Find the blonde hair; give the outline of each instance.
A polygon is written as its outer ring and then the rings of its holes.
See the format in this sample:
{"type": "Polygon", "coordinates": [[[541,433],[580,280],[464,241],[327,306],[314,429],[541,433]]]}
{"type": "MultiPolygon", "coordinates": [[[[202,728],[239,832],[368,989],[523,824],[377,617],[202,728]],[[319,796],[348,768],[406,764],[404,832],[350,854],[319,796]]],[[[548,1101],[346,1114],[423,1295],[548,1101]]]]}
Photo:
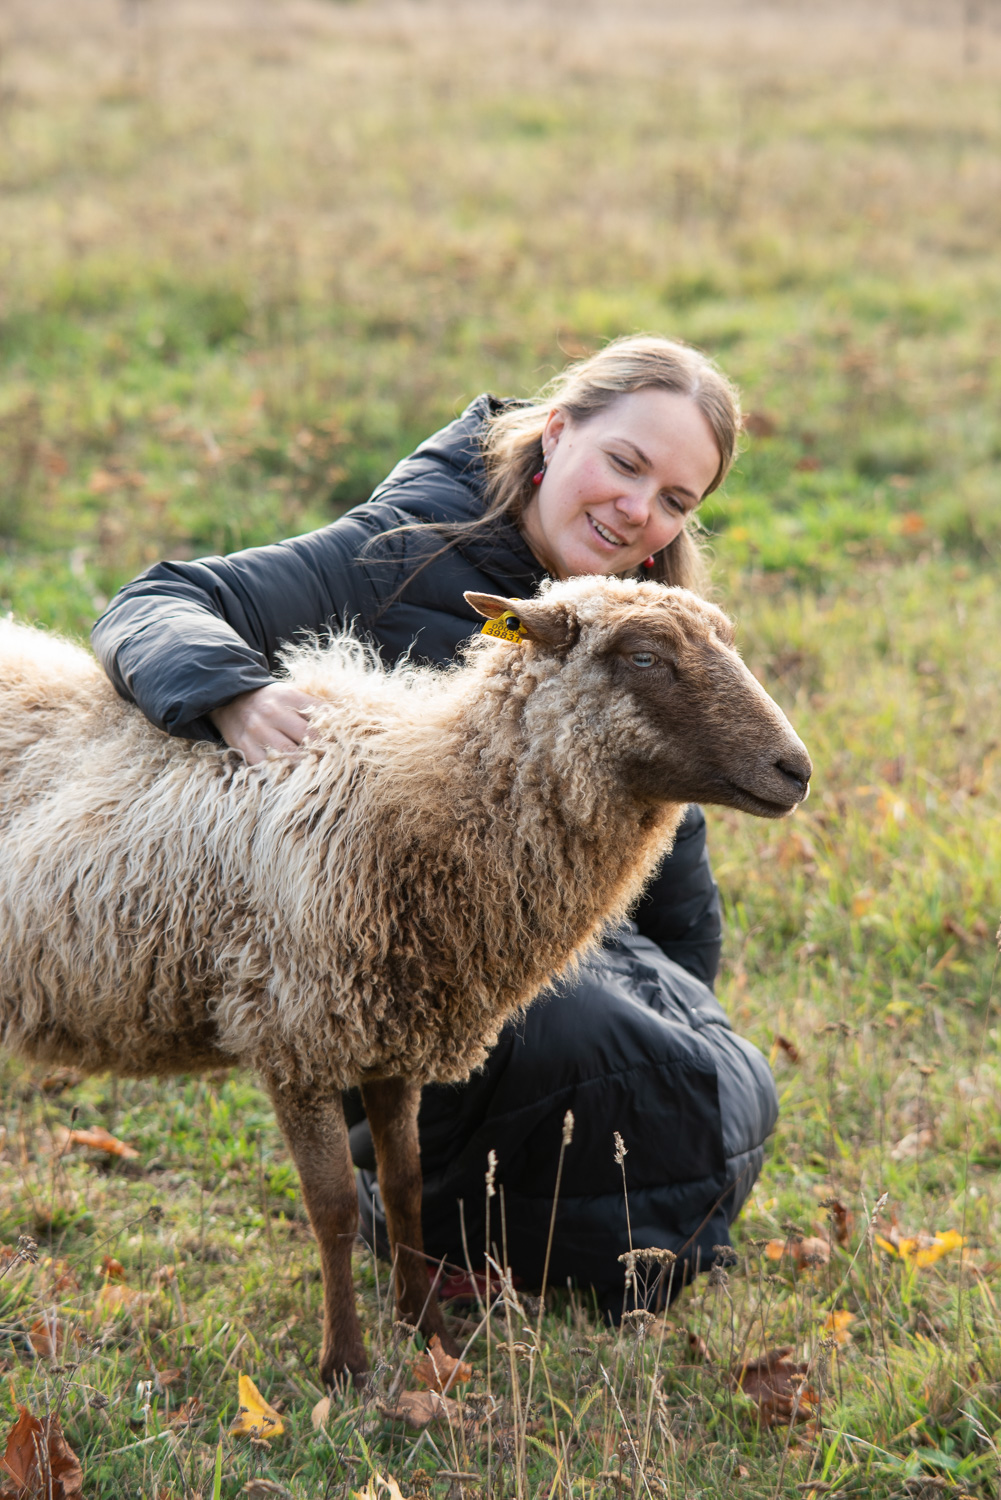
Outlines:
{"type": "MultiPolygon", "coordinates": [[[[720,455],[719,466],[706,494],[719,487],[734,461],[741,424],[740,400],[735,388],[708,358],[686,344],[653,335],[636,335],[616,339],[594,354],[571,364],[544,387],[533,401],[503,409],[490,419],[483,443],[488,475],[488,504],[484,516],[473,524],[478,526],[502,515],[517,524],[532,493],[532,476],[543,466],[542,433],[550,411],[556,406],[574,422],[584,422],[624,396],[650,387],[688,396],[707,419],[720,455]]],[[[654,568],[642,570],[645,578],[704,591],[709,573],[699,542],[686,525],[669,545],[655,555],[654,568]]]]}
{"type": "MultiPolygon", "coordinates": [[[[531,478],[543,467],[542,433],[550,412],[555,406],[575,422],[584,422],[625,395],[645,389],[660,389],[689,397],[707,419],[719,451],[719,467],[705,494],[719,487],[734,461],[742,421],[737,390],[709,358],[684,343],[645,333],[616,339],[594,354],[569,365],[540,390],[533,400],[508,403],[488,418],[482,446],[487,472],[487,503],[483,514],[470,521],[443,523],[407,523],[381,536],[403,531],[432,529],[445,539],[442,546],[425,558],[392,597],[397,598],[414,576],[469,535],[488,528],[502,518],[520,527],[521,516],[534,491],[531,478]]],[[[633,571],[632,576],[707,593],[709,581],[708,561],[692,527],[686,524],[672,542],[655,555],[653,568],[633,571]]],[[[367,548],[377,544],[378,535],[367,544],[367,548]]]]}

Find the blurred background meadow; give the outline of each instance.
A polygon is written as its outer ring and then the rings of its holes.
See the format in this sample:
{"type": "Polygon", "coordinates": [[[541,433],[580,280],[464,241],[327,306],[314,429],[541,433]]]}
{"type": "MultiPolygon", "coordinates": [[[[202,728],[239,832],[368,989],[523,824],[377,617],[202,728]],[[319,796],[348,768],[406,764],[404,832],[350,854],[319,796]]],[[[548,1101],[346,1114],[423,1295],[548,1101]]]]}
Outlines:
{"type": "Polygon", "coordinates": [[[291,1168],[263,1096],[243,1075],[141,1085],[48,1076],[0,1059],[0,1449],[22,1406],[60,1420],[91,1495],[390,1495],[444,1499],[1001,1494],[1001,1060],[995,961],[1001,882],[1001,598],[1001,7],[996,0],[920,0],[852,5],[446,0],[6,0],[0,11],[0,608],[82,637],[115,588],[156,558],[232,550],[321,525],[364,497],[398,458],[482,391],[527,395],[569,359],[620,333],[654,329],[710,352],[741,387],[748,416],[741,458],[725,489],[702,507],[718,599],[738,620],[743,654],[791,714],[817,763],[811,802],[777,826],[714,811],[709,838],[728,918],[720,995],[735,1025],[772,1056],[783,1107],[764,1173],[735,1232],[737,1251],[651,1323],[601,1329],[581,1294],[560,1293],[540,1321],[509,1298],[486,1328],[468,1325],[473,1378],[449,1418],[418,1429],[387,1413],[412,1376],[412,1349],[385,1311],[386,1269],[359,1255],[376,1376],[368,1393],[338,1392],[316,1426],[317,1262],[291,1168]],[[242,1371],[283,1411],[281,1437],[228,1437],[242,1371]],[[125,1158],[65,1133],[99,1124],[139,1154],[125,1158]]]}

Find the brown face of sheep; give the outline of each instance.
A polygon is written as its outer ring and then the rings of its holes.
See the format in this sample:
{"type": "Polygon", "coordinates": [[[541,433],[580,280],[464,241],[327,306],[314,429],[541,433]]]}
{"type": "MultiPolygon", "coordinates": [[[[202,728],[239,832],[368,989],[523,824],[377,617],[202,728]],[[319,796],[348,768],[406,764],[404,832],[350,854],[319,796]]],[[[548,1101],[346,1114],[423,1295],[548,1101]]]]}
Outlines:
{"type": "MultiPolygon", "coordinates": [[[[685,591],[666,591],[657,604],[641,603],[625,611],[613,635],[598,647],[607,673],[607,695],[602,706],[610,727],[609,742],[632,792],[643,800],[716,803],[768,818],[783,817],[808,796],[812,766],[810,757],[785,716],[733,650],[733,627],[721,611],[685,591]],[[614,708],[627,694],[631,711],[619,716],[614,708]]],[[[526,638],[558,651],[573,649],[581,630],[565,606],[547,610],[546,600],[512,601],[469,595],[472,605],[502,622],[515,617],[526,638]]]]}

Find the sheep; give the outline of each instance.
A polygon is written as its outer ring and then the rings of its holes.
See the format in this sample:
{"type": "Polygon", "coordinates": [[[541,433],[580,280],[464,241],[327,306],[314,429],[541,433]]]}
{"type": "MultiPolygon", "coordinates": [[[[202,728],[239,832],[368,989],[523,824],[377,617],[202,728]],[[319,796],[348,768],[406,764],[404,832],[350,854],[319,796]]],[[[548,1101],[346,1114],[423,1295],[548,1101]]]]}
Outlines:
{"type": "Polygon", "coordinates": [[[294,684],[321,701],[308,748],[251,767],[226,747],[168,738],[118,697],[86,650],[24,624],[0,624],[0,1042],[36,1062],[142,1078],[243,1064],[261,1075],[295,1164],[321,1255],[325,1306],[320,1371],[324,1382],[368,1368],[350,1281],[358,1212],[340,1090],[359,1084],[371,1125],[395,1266],[399,1315],[452,1346],[422,1258],[417,1110],[423,1082],[462,1080],[483,1061],[505,1021],[584,954],[610,920],[621,919],[668,848],[688,801],[718,802],[764,817],[782,817],[807,795],[812,763],[785,717],[738,657],[725,614],[686,590],[593,576],[554,584],[530,601],[466,594],[487,625],[451,670],[381,665],[373,651],[349,636],[289,648],[284,667],[294,684]]]}

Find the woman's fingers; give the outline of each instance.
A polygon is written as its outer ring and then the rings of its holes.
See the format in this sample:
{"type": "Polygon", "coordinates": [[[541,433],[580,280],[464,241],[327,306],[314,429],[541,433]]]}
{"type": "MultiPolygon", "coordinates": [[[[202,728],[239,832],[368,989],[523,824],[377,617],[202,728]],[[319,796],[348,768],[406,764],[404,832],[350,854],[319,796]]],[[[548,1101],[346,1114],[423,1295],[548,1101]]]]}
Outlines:
{"type": "Polygon", "coordinates": [[[254,765],[264,760],[270,750],[281,754],[293,752],[312,736],[307,711],[319,702],[286,683],[273,683],[239,696],[211,713],[210,717],[227,744],[242,753],[249,764],[254,765]]]}

